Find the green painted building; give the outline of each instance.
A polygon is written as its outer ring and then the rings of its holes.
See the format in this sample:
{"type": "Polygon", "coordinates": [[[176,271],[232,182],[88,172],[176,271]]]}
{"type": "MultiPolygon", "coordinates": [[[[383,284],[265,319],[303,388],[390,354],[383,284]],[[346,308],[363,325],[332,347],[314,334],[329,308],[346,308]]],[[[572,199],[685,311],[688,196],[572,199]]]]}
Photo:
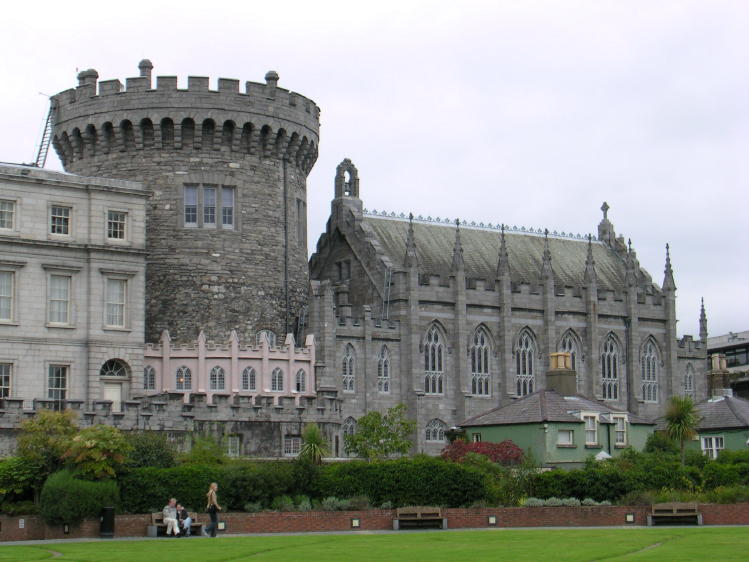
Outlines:
{"type": "Polygon", "coordinates": [[[604,402],[588,399],[576,394],[566,395],[553,390],[540,390],[511,403],[465,420],[460,426],[465,432],[467,441],[478,441],[499,442],[509,439],[524,450],[529,451],[541,466],[572,468],[580,468],[588,457],[607,458],[616,456],[628,446],[642,451],[649,435],[653,432],[654,423],[625,411],[614,408],[604,402]]]}
{"type": "Polygon", "coordinates": [[[722,449],[745,450],[749,445],[749,400],[732,396],[720,396],[701,403],[696,406],[699,415],[701,419],[698,431],[698,437],[689,443],[688,447],[692,449],[698,448],[711,458],[716,458],[722,449]]]}

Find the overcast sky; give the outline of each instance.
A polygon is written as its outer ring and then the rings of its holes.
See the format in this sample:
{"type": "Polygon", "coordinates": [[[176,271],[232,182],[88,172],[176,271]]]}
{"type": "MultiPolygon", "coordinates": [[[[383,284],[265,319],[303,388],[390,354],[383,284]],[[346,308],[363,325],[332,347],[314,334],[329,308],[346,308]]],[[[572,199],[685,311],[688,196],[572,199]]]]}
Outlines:
{"type": "MultiPolygon", "coordinates": [[[[48,106],[47,96],[76,85],[76,71],[95,67],[102,79],[135,77],[140,59],[152,59],[155,75],[178,75],[183,86],[188,75],[221,77],[262,82],[267,69],[278,71],[281,85],[314,99],[321,108],[320,156],[308,182],[309,236],[311,252],[327,220],[336,164],[348,156],[359,169],[361,196],[366,208],[584,233],[596,232],[604,199],[617,232],[631,239],[640,260],[658,285],[662,282],[666,243],[670,243],[677,288],[679,334],[698,334],[699,299],[704,295],[711,336],[749,329],[747,196],[749,140],[749,2],[743,1],[464,1],[344,2],[190,2],[72,2],[7,3],[0,24],[0,96],[0,162],[32,162],[48,106]]],[[[47,166],[62,169],[52,151],[47,166]]]]}

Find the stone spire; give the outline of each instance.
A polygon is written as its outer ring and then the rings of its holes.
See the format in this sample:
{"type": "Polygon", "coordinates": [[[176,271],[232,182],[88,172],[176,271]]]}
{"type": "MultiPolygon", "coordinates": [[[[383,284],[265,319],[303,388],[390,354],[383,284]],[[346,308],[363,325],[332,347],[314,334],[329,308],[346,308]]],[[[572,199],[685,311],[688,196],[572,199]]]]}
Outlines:
{"type": "Polygon", "coordinates": [[[625,261],[626,272],[625,279],[625,284],[630,287],[637,285],[637,274],[638,264],[635,251],[632,248],[631,239],[628,239],[627,249],[627,253],[625,261]]]}
{"type": "Polygon", "coordinates": [[[707,324],[707,320],[704,303],[704,298],[701,298],[701,305],[699,323],[699,334],[701,342],[706,342],[708,335],[707,324]]]}
{"type": "Polygon", "coordinates": [[[455,219],[456,227],[455,243],[453,252],[452,263],[452,269],[453,271],[465,268],[464,267],[463,251],[460,234],[460,223],[459,219],[455,219]]]}
{"type": "Polygon", "coordinates": [[[596,282],[595,259],[594,261],[592,246],[592,235],[588,234],[588,243],[586,260],[585,264],[584,281],[587,286],[596,282]]]}
{"type": "Polygon", "coordinates": [[[501,226],[500,243],[497,267],[497,277],[509,276],[510,272],[509,261],[509,257],[506,243],[505,230],[505,226],[503,223],[501,226]]]}
{"type": "Polygon", "coordinates": [[[542,268],[541,273],[542,279],[547,280],[553,276],[551,254],[549,246],[548,235],[548,229],[545,229],[544,234],[544,248],[542,260],[542,268]]]}
{"type": "Polygon", "coordinates": [[[403,264],[405,268],[418,267],[418,261],[414,231],[413,224],[413,214],[409,212],[409,224],[406,241],[406,251],[403,264]]]}
{"type": "Polygon", "coordinates": [[[669,246],[670,245],[666,244],[666,261],[664,273],[664,279],[662,289],[672,291],[676,289],[671,264],[669,246]]]}

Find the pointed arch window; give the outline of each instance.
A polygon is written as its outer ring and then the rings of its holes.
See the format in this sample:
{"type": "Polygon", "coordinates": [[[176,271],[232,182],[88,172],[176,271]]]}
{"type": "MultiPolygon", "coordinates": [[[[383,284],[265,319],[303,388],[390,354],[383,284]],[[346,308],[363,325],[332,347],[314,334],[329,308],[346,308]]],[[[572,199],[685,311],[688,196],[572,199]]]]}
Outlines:
{"type": "Polygon", "coordinates": [[[382,346],[378,359],[377,376],[378,392],[383,393],[390,393],[390,355],[387,346],[382,346]]]}
{"type": "Polygon", "coordinates": [[[474,332],[469,353],[471,365],[471,394],[478,396],[490,396],[489,341],[487,333],[482,327],[474,332]]]}
{"type": "Polygon", "coordinates": [[[306,372],[301,368],[296,374],[295,384],[295,388],[296,392],[306,392],[306,372]]]}
{"type": "Polygon", "coordinates": [[[276,335],[273,331],[269,330],[261,330],[256,333],[256,345],[261,346],[263,341],[266,341],[270,347],[276,347],[276,335]]]}
{"type": "Polygon", "coordinates": [[[276,368],[272,371],[271,378],[271,392],[282,392],[284,389],[284,377],[283,372],[280,368],[276,368]]]}
{"type": "Polygon", "coordinates": [[[426,425],[425,432],[425,440],[428,442],[444,442],[445,436],[446,424],[438,419],[433,419],[426,425]]]}
{"type": "Polygon", "coordinates": [[[144,368],[143,389],[146,390],[155,390],[156,386],[156,376],[155,371],[153,367],[149,365],[144,368]]]}
{"type": "Polygon", "coordinates": [[[641,375],[642,397],[645,402],[654,403],[658,401],[658,369],[659,365],[658,350],[651,338],[645,342],[640,360],[641,364],[641,375]]]}
{"type": "Polygon", "coordinates": [[[429,328],[426,336],[426,340],[424,352],[425,364],[425,376],[424,389],[426,394],[436,394],[441,395],[444,391],[443,385],[444,369],[444,347],[441,333],[434,325],[429,328]]]}
{"type": "Polygon", "coordinates": [[[342,388],[343,392],[348,392],[350,393],[355,391],[355,360],[353,347],[351,344],[347,344],[344,349],[344,354],[342,360],[342,369],[341,373],[342,379],[342,388]]]}
{"type": "Polygon", "coordinates": [[[191,382],[192,378],[191,371],[188,367],[182,366],[177,369],[176,374],[176,390],[191,390],[191,382]]]}
{"type": "Polygon", "coordinates": [[[252,367],[247,367],[242,371],[241,383],[243,391],[256,391],[256,370],[252,367]]]}
{"type": "Polygon", "coordinates": [[[582,392],[582,378],[577,368],[579,351],[576,338],[572,331],[567,331],[560,342],[559,351],[570,354],[571,363],[570,363],[572,370],[574,370],[576,374],[576,387],[578,392],[582,392]]]}
{"type": "Polygon", "coordinates": [[[530,331],[526,329],[522,331],[519,337],[516,352],[516,392],[517,396],[524,396],[533,392],[535,384],[535,362],[536,346],[535,339],[530,331]]]}
{"type": "Polygon", "coordinates": [[[225,372],[223,368],[219,366],[216,366],[211,369],[209,382],[210,386],[210,390],[225,390],[225,372]]]}
{"type": "Polygon", "coordinates": [[[619,347],[612,335],[609,335],[603,344],[600,359],[600,366],[602,390],[602,396],[604,400],[618,400],[619,396],[619,378],[620,358],[619,347]]]}
{"type": "Polygon", "coordinates": [[[688,363],[686,370],[684,381],[684,394],[694,399],[695,395],[694,378],[694,369],[692,365],[688,363]]]}
{"type": "Polygon", "coordinates": [[[342,424],[342,431],[344,436],[350,435],[354,434],[356,430],[357,424],[356,420],[352,417],[348,417],[342,424]]]}

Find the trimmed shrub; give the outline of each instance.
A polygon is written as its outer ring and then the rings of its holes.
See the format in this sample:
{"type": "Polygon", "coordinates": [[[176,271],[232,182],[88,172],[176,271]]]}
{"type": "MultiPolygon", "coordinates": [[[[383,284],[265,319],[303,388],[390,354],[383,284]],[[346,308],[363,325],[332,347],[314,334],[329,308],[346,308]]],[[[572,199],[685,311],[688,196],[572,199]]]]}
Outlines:
{"type": "Polygon", "coordinates": [[[119,503],[119,490],[115,481],[88,481],[75,478],[71,472],[65,470],[53,474],[47,480],[42,489],[40,503],[40,513],[44,521],[49,524],[77,524],[87,517],[98,517],[101,513],[103,507],[112,506],[117,507],[119,503]]]}
{"type": "MultiPolygon", "coordinates": [[[[598,505],[598,502],[591,498],[587,497],[582,500],[581,505],[584,506],[594,506],[598,505]]],[[[634,505],[636,504],[631,504],[634,505]]]]}
{"type": "Polygon", "coordinates": [[[261,503],[259,502],[248,502],[248,503],[244,505],[244,511],[250,513],[255,513],[263,511],[263,507],[261,503]]]}
{"type": "Polygon", "coordinates": [[[166,434],[154,431],[138,431],[125,434],[126,438],[132,449],[128,457],[127,466],[131,468],[149,467],[164,468],[169,468],[176,465],[176,451],[173,445],[169,441],[166,434]]]}
{"type": "Polygon", "coordinates": [[[296,510],[300,512],[304,512],[311,511],[312,505],[310,499],[306,496],[298,496],[295,500],[296,510]]]}
{"type": "MultiPolygon", "coordinates": [[[[226,508],[224,500],[221,495],[226,480],[221,466],[182,465],[168,469],[147,467],[133,470],[119,478],[123,511],[130,513],[146,513],[161,510],[171,497],[176,497],[182,505],[190,511],[204,512],[206,504],[206,494],[209,484],[214,481],[219,484],[219,503],[226,508]]],[[[244,506],[244,501],[239,507],[244,506]]]]}
{"type": "Polygon", "coordinates": [[[571,507],[577,507],[581,506],[581,502],[579,499],[575,498],[564,498],[560,501],[562,506],[571,507]]]}
{"type": "Polygon", "coordinates": [[[365,510],[370,507],[370,503],[368,497],[363,495],[357,495],[349,499],[349,508],[353,510],[365,510]]]}
{"type": "Polygon", "coordinates": [[[349,509],[349,501],[344,499],[340,499],[331,496],[323,499],[320,506],[322,510],[327,511],[343,511],[349,509]]]}
{"type": "Polygon", "coordinates": [[[653,492],[639,490],[635,490],[621,496],[617,502],[619,505],[630,506],[649,506],[656,502],[653,492]]]}
{"type": "Polygon", "coordinates": [[[287,495],[275,497],[271,503],[271,509],[275,511],[285,512],[294,511],[294,503],[291,497],[287,495]]]}
{"type": "Polygon", "coordinates": [[[544,500],[542,499],[537,498],[533,497],[528,497],[522,504],[523,507],[543,507],[545,504],[544,500]]]}
{"type": "Polygon", "coordinates": [[[300,482],[296,479],[301,470],[297,463],[281,462],[270,462],[268,463],[237,463],[228,465],[221,470],[224,490],[221,503],[229,509],[240,509],[248,502],[259,502],[269,508],[276,497],[285,496],[291,496],[307,492],[299,487],[306,482],[300,482]]]}
{"type": "Polygon", "coordinates": [[[720,486],[709,492],[703,494],[705,501],[714,503],[727,504],[749,502],[749,486],[720,486]]]}
{"type": "Polygon", "coordinates": [[[0,508],[0,512],[1,512],[9,516],[24,515],[36,515],[39,511],[39,507],[32,501],[21,501],[19,502],[4,502],[0,508]]]}
{"type": "Polygon", "coordinates": [[[549,507],[558,507],[563,505],[562,500],[558,498],[554,497],[549,497],[551,498],[547,498],[544,502],[544,506],[549,507]]]}

